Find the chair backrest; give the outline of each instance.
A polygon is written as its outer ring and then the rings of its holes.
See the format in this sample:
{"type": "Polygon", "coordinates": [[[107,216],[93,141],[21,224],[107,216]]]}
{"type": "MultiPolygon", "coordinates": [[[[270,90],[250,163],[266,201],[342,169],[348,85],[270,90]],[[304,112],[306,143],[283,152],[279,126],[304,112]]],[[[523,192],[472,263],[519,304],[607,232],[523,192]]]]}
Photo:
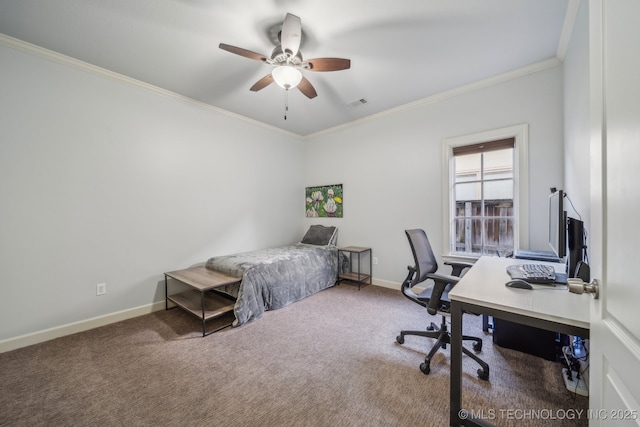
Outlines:
{"type": "Polygon", "coordinates": [[[421,229],[411,229],[405,231],[411,247],[415,262],[416,273],[412,282],[411,287],[426,280],[426,275],[437,272],[438,266],[437,261],[433,252],[425,231],[421,229]]]}

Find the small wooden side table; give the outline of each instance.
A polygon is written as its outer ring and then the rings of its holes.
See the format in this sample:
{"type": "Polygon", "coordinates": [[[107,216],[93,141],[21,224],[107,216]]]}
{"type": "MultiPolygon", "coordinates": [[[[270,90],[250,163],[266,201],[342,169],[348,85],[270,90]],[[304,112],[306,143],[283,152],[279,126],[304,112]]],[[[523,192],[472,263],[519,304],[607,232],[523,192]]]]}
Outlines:
{"type": "Polygon", "coordinates": [[[372,252],[371,248],[354,246],[347,246],[349,247],[338,248],[339,266],[342,252],[349,253],[349,272],[339,272],[338,280],[349,280],[358,283],[358,290],[360,290],[362,284],[372,284],[372,252]],[[363,272],[362,265],[362,261],[361,257],[365,255],[368,255],[369,265],[368,271],[363,272]],[[357,270],[354,272],[354,265],[353,261],[354,255],[357,255],[357,270]]]}
{"type": "Polygon", "coordinates": [[[215,288],[240,282],[242,278],[229,275],[219,271],[213,270],[201,266],[165,273],[165,309],[169,310],[178,306],[202,320],[203,337],[232,325],[231,322],[212,331],[206,332],[206,321],[220,316],[233,310],[235,303],[235,299],[228,295],[221,292],[215,292],[215,288]],[[174,279],[193,288],[173,295],[168,295],[168,278],[174,279]],[[168,301],[174,302],[176,306],[168,307],[168,301]]]}

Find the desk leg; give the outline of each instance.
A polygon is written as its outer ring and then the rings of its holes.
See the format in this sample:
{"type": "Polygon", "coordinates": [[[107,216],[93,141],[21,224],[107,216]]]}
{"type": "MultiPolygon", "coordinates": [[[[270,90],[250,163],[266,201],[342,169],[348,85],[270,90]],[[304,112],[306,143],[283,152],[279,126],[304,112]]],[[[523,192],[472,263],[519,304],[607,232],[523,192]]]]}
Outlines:
{"type": "Polygon", "coordinates": [[[450,358],[451,362],[450,371],[450,426],[461,426],[460,412],[462,407],[462,315],[462,310],[459,303],[455,301],[451,301],[450,307],[451,319],[451,341],[450,358]]]}
{"type": "Polygon", "coordinates": [[[451,354],[450,381],[450,426],[473,426],[488,427],[494,425],[480,419],[474,418],[472,414],[462,408],[462,359],[463,355],[462,338],[462,332],[463,326],[462,317],[463,311],[460,303],[452,300],[450,305],[451,323],[451,346],[450,350],[451,354]]]}

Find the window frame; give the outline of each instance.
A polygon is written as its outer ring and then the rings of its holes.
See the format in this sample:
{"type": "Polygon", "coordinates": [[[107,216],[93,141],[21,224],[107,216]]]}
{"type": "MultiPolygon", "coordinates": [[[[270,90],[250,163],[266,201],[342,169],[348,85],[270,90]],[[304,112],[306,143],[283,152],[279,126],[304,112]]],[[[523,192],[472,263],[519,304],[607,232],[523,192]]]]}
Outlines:
{"type": "Polygon", "coordinates": [[[443,204],[443,256],[452,259],[461,259],[473,261],[482,255],[452,253],[452,244],[454,240],[453,215],[455,211],[455,199],[454,190],[455,174],[453,148],[514,137],[514,196],[513,200],[514,206],[514,253],[521,247],[528,247],[529,211],[528,203],[529,199],[528,142],[528,123],[518,125],[450,138],[443,139],[443,195],[444,199],[443,204]]]}

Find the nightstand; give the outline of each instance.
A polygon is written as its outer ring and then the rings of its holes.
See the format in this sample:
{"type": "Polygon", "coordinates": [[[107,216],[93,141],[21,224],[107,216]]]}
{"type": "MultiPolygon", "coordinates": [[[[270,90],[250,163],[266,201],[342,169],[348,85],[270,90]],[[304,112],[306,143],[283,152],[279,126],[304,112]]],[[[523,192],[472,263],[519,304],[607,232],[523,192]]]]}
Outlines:
{"type": "Polygon", "coordinates": [[[358,289],[359,291],[362,284],[372,284],[372,252],[371,248],[354,246],[347,246],[349,247],[338,248],[339,266],[343,253],[349,253],[349,272],[341,272],[339,269],[338,280],[349,280],[358,284],[358,289]],[[363,259],[368,258],[368,269],[363,272],[363,259]],[[357,258],[357,263],[353,263],[355,258],[357,258]]]}

